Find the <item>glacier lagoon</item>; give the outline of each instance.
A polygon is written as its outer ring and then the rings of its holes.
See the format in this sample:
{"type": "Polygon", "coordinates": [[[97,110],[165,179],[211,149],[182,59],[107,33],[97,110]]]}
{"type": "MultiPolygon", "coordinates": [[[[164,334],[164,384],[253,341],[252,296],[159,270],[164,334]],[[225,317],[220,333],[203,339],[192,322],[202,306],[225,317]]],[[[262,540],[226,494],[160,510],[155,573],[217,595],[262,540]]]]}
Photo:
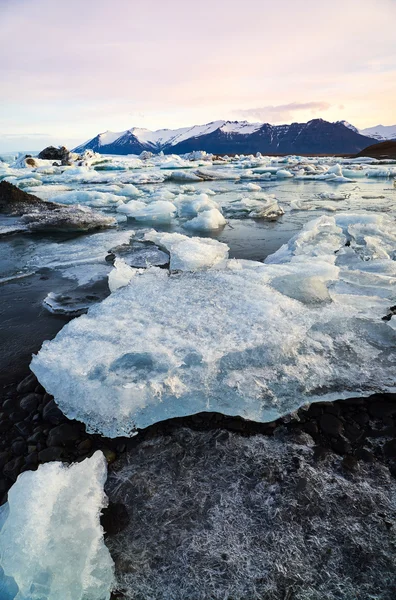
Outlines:
{"type": "MultiPolygon", "coordinates": [[[[3,163],[0,167],[3,177],[40,197],[61,202],[81,202],[116,218],[119,225],[107,231],[84,236],[9,236],[2,238],[3,289],[24,284],[44,274],[46,291],[42,300],[51,308],[70,315],[70,301],[57,296],[78,297],[89,314],[73,320],[33,361],[43,380],[67,414],[81,418],[91,429],[111,435],[130,434],[156,420],[203,410],[218,410],[255,419],[272,419],[306,402],[394,389],[394,317],[388,312],[395,295],[395,210],[394,165],[337,159],[244,157],[218,161],[205,157],[95,157],[83,167],[60,168],[38,163],[34,168],[3,163]],[[87,334],[104,343],[100,362],[94,353],[84,358],[83,366],[91,365],[84,375],[73,359],[84,350],[83,338],[87,334]],[[166,238],[164,233],[218,240],[219,246],[203,251],[198,240],[189,246],[185,238],[166,238]],[[91,285],[107,286],[107,278],[117,281],[107,301],[88,293],[91,285]],[[106,395],[93,397],[95,388],[115,396],[114,405],[106,403],[106,395]],[[64,356],[66,369],[59,369],[59,356],[64,356]],[[133,305],[139,326],[128,312],[133,305]],[[87,394],[84,406],[79,401],[86,386],[87,394]],[[107,340],[100,328],[109,323],[107,340]],[[138,343],[140,352],[129,351],[138,343]],[[240,304],[247,308],[240,317],[240,304]],[[155,324],[147,321],[155,313],[155,324]],[[93,329],[84,330],[88,320],[93,329]]],[[[3,219],[2,226],[11,226],[7,217],[3,219]]],[[[57,318],[46,309],[48,319],[57,318]]]]}

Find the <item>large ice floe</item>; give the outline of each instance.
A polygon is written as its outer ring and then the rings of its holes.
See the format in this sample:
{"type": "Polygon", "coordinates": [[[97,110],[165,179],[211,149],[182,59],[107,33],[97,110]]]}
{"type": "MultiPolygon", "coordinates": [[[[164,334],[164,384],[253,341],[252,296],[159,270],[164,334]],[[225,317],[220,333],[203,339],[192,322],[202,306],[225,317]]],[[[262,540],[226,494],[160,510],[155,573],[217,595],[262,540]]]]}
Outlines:
{"type": "MultiPolygon", "coordinates": [[[[258,421],[270,421],[308,402],[395,391],[396,356],[394,352],[396,337],[393,319],[383,320],[395,302],[396,264],[395,258],[396,236],[393,218],[377,213],[346,214],[324,216],[308,223],[302,231],[263,263],[243,260],[225,260],[221,266],[194,263],[195,250],[185,241],[149,236],[167,247],[181,272],[171,273],[164,269],[150,268],[133,275],[132,280],[86,314],[66,325],[54,340],[46,342],[31,364],[32,370],[66,415],[85,422],[89,429],[112,437],[127,434],[161,420],[206,411],[216,411],[258,421]]],[[[206,249],[210,256],[221,250],[217,245],[206,249]]],[[[221,249],[222,261],[226,250],[221,249]]]]}
{"type": "Polygon", "coordinates": [[[101,452],[96,452],[93,456],[77,464],[67,466],[57,461],[39,466],[38,471],[22,473],[9,492],[8,501],[0,510],[0,591],[2,600],[109,600],[114,581],[113,562],[103,539],[103,531],[99,521],[101,509],[108,503],[103,488],[107,476],[106,460],[101,452]]]}

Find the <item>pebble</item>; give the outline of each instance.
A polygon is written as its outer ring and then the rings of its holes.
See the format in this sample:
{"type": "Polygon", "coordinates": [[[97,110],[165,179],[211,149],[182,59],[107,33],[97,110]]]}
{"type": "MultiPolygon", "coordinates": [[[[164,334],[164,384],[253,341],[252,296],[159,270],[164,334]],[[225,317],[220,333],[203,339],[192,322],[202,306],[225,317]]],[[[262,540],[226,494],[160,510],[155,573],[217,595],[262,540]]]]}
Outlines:
{"type": "Polygon", "coordinates": [[[42,396],[40,394],[34,393],[30,393],[22,398],[20,402],[20,408],[25,411],[29,413],[35,411],[42,400],[42,396]]]}
{"type": "Polygon", "coordinates": [[[4,475],[13,481],[17,481],[16,480],[25,462],[23,457],[16,457],[4,465],[3,471],[4,475]]]}
{"type": "Polygon", "coordinates": [[[330,413],[326,413],[321,416],[320,421],[320,427],[323,432],[332,436],[337,436],[341,434],[343,430],[343,423],[338,417],[330,413]]]}
{"type": "Polygon", "coordinates": [[[53,424],[57,425],[66,419],[63,414],[52,398],[44,407],[43,412],[43,419],[53,424]]]}
{"type": "Polygon", "coordinates": [[[35,389],[37,385],[37,380],[34,374],[32,373],[29,375],[17,385],[17,392],[20,394],[25,394],[29,392],[33,392],[35,389]]]}
{"type": "Polygon", "coordinates": [[[71,446],[80,438],[82,430],[82,426],[77,423],[64,423],[50,430],[48,437],[47,444],[49,446],[71,446]]]}
{"type": "Polygon", "coordinates": [[[65,457],[65,452],[63,448],[52,446],[54,447],[49,447],[42,450],[38,453],[38,458],[39,462],[43,463],[48,462],[61,460],[65,457]]]}

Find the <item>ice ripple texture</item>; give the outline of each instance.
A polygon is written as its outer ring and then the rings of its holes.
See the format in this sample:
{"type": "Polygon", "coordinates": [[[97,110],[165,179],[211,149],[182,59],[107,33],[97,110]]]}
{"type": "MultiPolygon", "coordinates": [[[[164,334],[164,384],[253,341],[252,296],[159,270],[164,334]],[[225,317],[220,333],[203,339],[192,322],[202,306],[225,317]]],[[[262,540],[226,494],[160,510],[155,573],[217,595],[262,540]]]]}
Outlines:
{"type": "Polygon", "coordinates": [[[239,260],[227,260],[222,268],[213,268],[169,274],[166,270],[154,268],[138,273],[126,287],[119,289],[103,302],[64,327],[54,340],[45,343],[31,365],[32,370],[66,415],[84,422],[89,429],[111,437],[133,434],[135,430],[165,419],[207,411],[214,411],[262,422],[271,421],[309,402],[395,391],[395,316],[387,321],[382,320],[395,300],[396,264],[395,259],[396,237],[393,219],[377,213],[341,214],[330,217],[325,216],[308,223],[302,231],[263,263],[239,260]]]}
{"type": "Polygon", "coordinates": [[[107,500],[103,490],[107,473],[106,462],[102,452],[96,452],[92,457],[70,467],[57,462],[40,465],[37,471],[22,473],[9,492],[8,503],[0,508],[0,597],[5,600],[109,600],[114,581],[113,562],[103,539],[103,531],[99,521],[100,512],[107,500]]]}

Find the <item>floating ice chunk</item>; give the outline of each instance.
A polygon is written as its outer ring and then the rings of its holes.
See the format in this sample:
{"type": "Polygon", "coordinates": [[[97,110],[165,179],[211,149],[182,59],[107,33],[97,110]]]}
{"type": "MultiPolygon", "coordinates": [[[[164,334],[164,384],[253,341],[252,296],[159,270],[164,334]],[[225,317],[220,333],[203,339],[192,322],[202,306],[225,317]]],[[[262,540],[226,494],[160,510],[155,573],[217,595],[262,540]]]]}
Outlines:
{"type": "Polygon", "coordinates": [[[249,191],[253,191],[253,192],[257,191],[261,191],[261,189],[262,189],[260,185],[252,183],[249,183],[246,185],[246,189],[249,191]]]}
{"type": "Polygon", "coordinates": [[[77,281],[80,286],[88,284],[106,278],[111,265],[106,261],[106,257],[112,249],[120,245],[129,244],[134,232],[128,231],[106,231],[81,237],[75,239],[58,242],[40,244],[33,250],[27,264],[28,269],[36,269],[47,268],[59,270],[65,278],[77,281]]]}
{"type": "Polygon", "coordinates": [[[190,238],[184,235],[176,233],[158,233],[154,231],[150,231],[145,235],[145,239],[153,242],[159,246],[164,248],[171,254],[170,265],[171,270],[191,271],[206,267],[210,267],[223,264],[228,257],[229,249],[227,245],[209,238],[200,238],[196,237],[190,238]]]}
{"type": "Polygon", "coordinates": [[[240,179],[241,175],[229,169],[225,170],[226,169],[204,169],[201,168],[195,171],[195,173],[200,179],[205,181],[222,180],[236,180],[240,179]]]}
{"type": "Polygon", "coordinates": [[[103,489],[106,478],[106,462],[102,452],[96,452],[92,457],[68,467],[57,461],[42,465],[35,472],[29,471],[21,474],[9,492],[9,499],[3,514],[4,523],[0,533],[0,562],[5,574],[9,579],[2,582],[8,591],[17,588],[16,600],[30,600],[34,598],[49,600],[108,600],[114,583],[113,562],[103,540],[103,532],[99,520],[100,512],[107,502],[103,489]]]}
{"type": "Polygon", "coordinates": [[[293,176],[293,174],[288,171],[284,169],[282,169],[277,171],[276,170],[276,174],[277,178],[292,178],[293,176]]]}
{"type": "Polygon", "coordinates": [[[350,198],[351,194],[345,193],[325,192],[323,192],[315,195],[316,198],[322,200],[326,200],[326,199],[334,201],[340,201],[345,200],[350,198]]]}
{"type": "Polygon", "coordinates": [[[198,196],[183,197],[175,202],[176,206],[177,206],[178,216],[184,218],[192,218],[197,216],[200,212],[213,209],[219,209],[218,203],[213,200],[209,198],[208,194],[201,194],[198,196]]]}
{"type": "Polygon", "coordinates": [[[383,169],[378,168],[374,168],[372,169],[368,169],[365,171],[366,177],[373,178],[388,178],[396,174],[396,170],[394,169],[387,168],[383,169]]]}
{"type": "Polygon", "coordinates": [[[320,209],[321,210],[325,210],[330,212],[334,212],[337,210],[336,207],[330,204],[324,204],[321,202],[308,202],[300,200],[292,200],[290,204],[291,211],[298,211],[296,210],[302,211],[307,210],[307,211],[320,209]]]}
{"type": "Polygon", "coordinates": [[[123,259],[117,258],[114,263],[114,268],[110,272],[108,278],[108,282],[110,291],[113,292],[121,287],[127,286],[137,272],[137,269],[133,268],[126,263],[123,259]]]}
{"type": "Polygon", "coordinates": [[[132,200],[126,204],[118,207],[118,211],[138,221],[144,221],[164,223],[170,222],[174,217],[177,211],[176,205],[168,201],[155,201],[149,204],[136,200],[132,200]]]}
{"type": "Polygon", "coordinates": [[[214,230],[218,229],[222,227],[226,224],[226,220],[222,214],[218,209],[214,208],[199,213],[198,216],[190,220],[183,224],[183,227],[187,229],[202,231],[209,230],[214,230]]]}
{"type": "Polygon", "coordinates": [[[62,314],[72,316],[77,316],[87,312],[88,308],[103,298],[103,293],[99,294],[99,295],[92,292],[92,290],[88,291],[84,291],[78,288],[65,293],[58,293],[50,292],[43,301],[43,307],[53,314],[62,314]]]}
{"type": "Polygon", "coordinates": [[[275,220],[284,213],[283,209],[279,206],[275,197],[271,197],[260,195],[260,199],[244,198],[238,201],[234,201],[223,207],[224,212],[227,217],[241,218],[245,217],[269,220],[275,220]]]}
{"type": "Polygon", "coordinates": [[[82,204],[94,207],[108,207],[116,206],[123,203],[127,198],[110,193],[106,193],[97,191],[85,191],[70,191],[55,196],[51,198],[52,201],[67,204],[82,204]]]}
{"type": "Polygon", "coordinates": [[[340,164],[336,164],[328,169],[327,173],[335,174],[337,176],[343,176],[343,172],[340,164]]]}

